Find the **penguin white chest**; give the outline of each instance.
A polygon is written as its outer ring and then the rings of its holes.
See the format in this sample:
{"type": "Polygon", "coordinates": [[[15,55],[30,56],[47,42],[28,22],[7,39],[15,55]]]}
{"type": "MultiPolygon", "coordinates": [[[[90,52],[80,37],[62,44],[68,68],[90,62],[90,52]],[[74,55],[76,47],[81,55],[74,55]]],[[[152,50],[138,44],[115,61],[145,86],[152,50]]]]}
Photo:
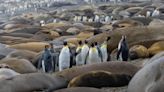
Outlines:
{"type": "Polygon", "coordinates": [[[97,63],[101,62],[101,60],[99,56],[99,54],[96,48],[91,48],[89,52],[88,60],[87,63],[90,64],[97,63]]]}
{"type": "Polygon", "coordinates": [[[81,52],[82,63],[85,63],[85,59],[86,60],[89,49],[89,47],[87,46],[83,46],[81,52]]]}
{"type": "Polygon", "coordinates": [[[106,62],[108,58],[107,47],[105,46],[103,46],[100,48],[101,50],[103,62],[106,62]]]}
{"type": "Polygon", "coordinates": [[[71,54],[70,56],[70,51],[68,47],[64,47],[61,51],[59,57],[59,70],[66,69],[64,68],[69,68],[70,66],[70,58],[71,54]]]}
{"type": "Polygon", "coordinates": [[[80,46],[78,49],[77,47],[76,53],[78,53],[76,56],[76,65],[83,65],[85,63],[83,62],[82,61],[82,57],[81,52],[78,52],[82,49],[81,48],[80,46]]]}

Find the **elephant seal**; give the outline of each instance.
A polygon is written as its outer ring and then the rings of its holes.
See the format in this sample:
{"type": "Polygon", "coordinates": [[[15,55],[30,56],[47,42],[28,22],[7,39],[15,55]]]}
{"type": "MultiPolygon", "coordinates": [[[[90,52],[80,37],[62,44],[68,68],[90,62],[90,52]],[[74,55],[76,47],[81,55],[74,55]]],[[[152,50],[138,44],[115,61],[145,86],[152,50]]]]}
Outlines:
{"type": "Polygon", "coordinates": [[[18,75],[20,75],[20,74],[16,72],[11,69],[5,68],[0,68],[0,80],[3,79],[9,79],[14,77],[18,75]]]}
{"type": "Polygon", "coordinates": [[[151,22],[150,22],[149,26],[158,27],[160,27],[164,25],[164,21],[159,19],[155,19],[151,22]]]}
{"type": "Polygon", "coordinates": [[[11,45],[8,47],[21,50],[28,50],[36,52],[39,52],[43,50],[46,44],[47,46],[48,44],[49,43],[41,42],[30,42],[26,43],[23,43],[11,45]]]}
{"type": "Polygon", "coordinates": [[[17,50],[13,51],[6,56],[6,58],[15,58],[22,59],[26,59],[32,62],[32,64],[34,64],[35,66],[36,62],[34,60],[38,54],[35,52],[27,50],[17,50]]]}
{"type": "Polygon", "coordinates": [[[129,7],[131,8],[127,8],[125,11],[129,12],[132,16],[133,15],[137,13],[143,9],[143,7],[129,7]]]}
{"type": "Polygon", "coordinates": [[[113,74],[109,72],[105,71],[94,71],[84,74],[78,76],[72,79],[69,84],[68,87],[92,87],[96,88],[109,87],[119,87],[128,85],[128,84],[130,81],[132,77],[128,75],[122,74],[113,74]]]}
{"type": "Polygon", "coordinates": [[[157,59],[151,63],[145,66],[139,71],[137,72],[130,82],[128,86],[128,91],[126,92],[164,92],[164,83],[163,85],[164,81],[163,79],[164,77],[164,57],[160,57],[162,58],[157,59]]]}
{"type": "Polygon", "coordinates": [[[104,62],[102,63],[89,65],[74,67],[70,69],[67,69],[63,71],[55,73],[54,75],[56,75],[64,77],[66,80],[71,81],[73,78],[85,73],[92,72],[90,71],[102,70],[110,72],[114,74],[124,74],[132,76],[140,69],[136,66],[127,62],[104,62]]]}
{"type": "Polygon", "coordinates": [[[152,56],[160,52],[164,51],[164,41],[159,41],[161,42],[157,42],[152,45],[148,50],[151,56],[152,56]]]}
{"type": "Polygon", "coordinates": [[[6,64],[12,69],[17,72],[22,74],[27,73],[32,73],[37,72],[36,68],[33,66],[31,62],[25,59],[10,58],[5,58],[1,60],[0,59],[0,64],[6,64]]]}
{"type": "Polygon", "coordinates": [[[118,25],[116,27],[120,28],[131,27],[139,26],[143,26],[143,24],[141,22],[130,19],[123,19],[125,20],[121,20],[114,23],[113,25],[118,25]]]}
{"type": "Polygon", "coordinates": [[[150,24],[152,22],[153,18],[147,17],[149,18],[141,17],[133,17],[130,19],[137,21],[138,21],[145,25],[146,26],[150,24]]]}
{"type": "Polygon", "coordinates": [[[26,28],[13,29],[13,31],[9,33],[23,33],[34,34],[42,29],[38,27],[24,27],[26,28]]]}
{"type": "Polygon", "coordinates": [[[71,35],[75,35],[81,32],[80,31],[79,29],[75,27],[70,27],[72,28],[69,28],[66,32],[71,35]]]}
{"type": "Polygon", "coordinates": [[[162,52],[161,52],[155,55],[151,58],[150,59],[146,64],[145,62],[145,65],[149,64],[153,62],[157,59],[162,58],[160,57],[164,57],[164,51],[162,52]]]}
{"type": "Polygon", "coordinates": [[[3,36],[8,36],[17,37],[30,38],[34,36],[33,34],[23,33],[1,33],[0,35],[3,36]]]}
{"type": "Polygon", "coordinates": [[[33,92],[37,91],[46,92],[46,90],[51,89],[53,86],[55,89],[59,89],[62,88],[66,81],[62,78],[58,76],[54,77],[49,74],[39,73],[32,73],[28,74],[22,74],[6,80],[0,80],[0,92],[33,92]]]}
{"type": "Polygon", "coordinates": [[[74,88],[68,88],[55,91],[53,92],[105,92],[99,89],[86,87],[76,87],[74,88]]]}
{"type": "Polygon", "coordinates": [[[59,33],[54,31],[50,31],[49,29],[45,30],[42,30],[34,34],[35,35],[31,38],[34,39],[42,41],[47,41],[52,40],[60,36],[59,33]]]}
{"type": "Polygon", "coordinates": [[[132,60],[142,58],[148,58],[149,56],[149,54],[148,50],[145,46],[141,45],[133,45],[135,46],[131,47],[129,51],[131,61],[132,60]]]}
{"type": "Polygon", "coordinates": [[[34,42],[38,41],[38,40],[27,38],[20,37],[8,36],[0,36],[0,43],[1,43],[9,45],[17,44],[21,43],[34,42]]]}
{"type": "Polygon", "coordinates": [[[122,35],[126,35],[128,39],[127,40],[127,41],[129,45],[129,47],[140,44],[141,45],[146,46],[144,47],[149,47],[155,42],[164,40],[164,36],[163,36],[164,34],[163,27],[159,28],[151,27],[129,27],[131,28],[127,28],[115,30],[114,31],[106,32],[93,36],[88,39],[87,39],[89,43],[98,42],[98,43],[102,43],[105,39],[106,38],[110,36],[111,38],[109,42],[108,40],[108,51],[111,52],[116,49],[120,40],[122,36],[122,35]],[[157,37],[158,35],[158,39],[157,37]],[[139,30],[141,31],[138,31],[139,30]]]}
{"type": "Polygon", "coordinates": [[[5,56],[6,56],[13,51],[15,51],[15,49],[9,48],[7,45],[3,44],[0,43],[0,55],[5,56]]]}
{"type": "Polygon", "coordinates": [[[7,30],[19,28],[24,27],[30,27],[30,25],[22,24],[8,24],[4,26],[4,29],[7,30]]]}

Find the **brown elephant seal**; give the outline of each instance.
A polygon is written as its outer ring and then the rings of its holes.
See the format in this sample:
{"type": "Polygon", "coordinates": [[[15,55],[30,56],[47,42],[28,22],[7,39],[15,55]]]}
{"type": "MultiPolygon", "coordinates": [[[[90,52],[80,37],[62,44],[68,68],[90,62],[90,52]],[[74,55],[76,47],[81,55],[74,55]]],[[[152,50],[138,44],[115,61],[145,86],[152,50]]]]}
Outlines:
{"type": "Polygon", "coordinates": [[[71,35],[75,35],[81,32],[80,31],[79,29],[75,27],[70,27],[72,28],[69,28],[66,32],[71,35]]]}
{"type": "Polygon", "coordinates": [[[33,92],[37,91],[46,92],[45,90],[51,89],[53,86],[55,89],[59,89],[62,88],[66,81],[63,78],[59,77],[54,77],[48,74],[40,73],[31,73],[29,74],[25,74],[19,75],[9,79],[5,80],[0,80],[0,92],[33,92]]]}
{"type": "Polygon", "coordinates": [[[125,20],[121,20],[114,23],[113,26],[116,25],[115,28],[121,28],[130,27],[143,26],[143,24],[141,22],[130,19],[123,19],[125,20]]]}
{"type": "Polygon", "coordinates": [[[149,54],[148,50],[145,46],[141,45],[136,45],[132,47],[131,47],[129,51],[130,59],[132,60],[142,58],[148,58],[149,56],[149,54]]]}
{"type": "Polygon", "coordinates": [[[5,68],[0,68],[0,80],[3,79],[9,79],[14,77],[18,75],[20,75],[20,74],[16,72],[11,69],[5,68]]]}
{"type": "Polygon", "coordinates": [[[0,64],[6,64],[7,65],[12,69],[17,72],[22,74],[27,73],[32,73],[37,72],[36,67],[35,69],[34,65],[31,65],[33,64],[29,61],[25,59],[10,58],[5,58],[1,60],[0,59],[0,64]]]}
{"type": "Polygon", "coordinates": [[[72,79],[69,84],[68,87],[92,87],[96,88],[109,87],[119,87],[128,85],[128,84],[130,81],[132,77],[128,75],[122,74],[113,74],[109,72],[105,71],[94,71],[84,74],[78,76],[72,79]]]}
{"type": "Polygon", "coordinates": [[[30,25],[22,24],[8,24],[4,26],[4,29],[7,30],[18,28],[25,27],[30,27],[30,25]]]}
{"type": "Polygon", "coordinates": [[[164,51],[164,41],[159,41],[161,42],[157,42],[152,45],[148,50],[151,56],[152,56],[160,52],[164,51]]]}
{"type": "Polygon", "coordinates": [[[47,46],[48,44],[49,43],[41,42],[30,42],[26,43],[23,43],[11,45],[8,47],[20,50],[28,50],[36,52],[39,52],[43,50],[46,44],[47,46]]]}
{"type": "Polygon", "coordinates": [[[131,28],[126,28],[118,30],[110,31],[111,32],[106,32],[93,36],[86,40],[90,41],[88,42],[91,43],[96,42],[100,43],[104,42],[105,39],[110,36],[111,38],[108,42],[108,51],[111,52],[118,47],[118,44],[122,36],[122,35],[126,35],[127,37],[127,41],[129,45],[129,47],[140,44],[141,45],[146,46],[144,47],[149,47],[155,42],[164,40],[164,36],[163,36],[164,34],[163,27],[159,28],[151,27],[129,27],[131,28]],[[138,31],[139,30],[141,31],[138,31]]]}
{"type": "Polygon", "coordinates": [[[101,70],[110,72],[114,74],[126,74],[132,76],[140,69],[136,66],[127,62],[104,62],[102,63],[90,65],[86,65],[82,66],[74,67],[70,69],[67,69],[63,71],[55,73],[54,75],[62,76],[69,81],[70,81],[75,77],[79,76],[79,75],[93,71],[101,70]]]}
{"type": "Polygon", "coordinates": [[[105,92],[99,89],[86,87],[76,87],[74,88],[68,88],[55,91],[53,92],[105,92]]]}
{"type": "Polygon", "coordinates": [[[31,38],[34,39],[42,41],[45,41],[54,40],[54,39],[59,37],[60,36],[58,32],[52,31],[49,30],[51,29],[44,29],[46,30],[42,30],[34,34],[35,35],[31,38]]]}
{"type": "Polygon", "coordinates": [[[137,72],[130,82],[128,86],[128,91],[126,92],[164,92],[164,83],[163,85],[164,81],[163,79],[164,77],[164,57],[160,57],[162,58],[157,59],[151,63],[145,66],[139,71],[137,72]]]}
{"type": "Polygon", "coordinates": [[[37,41],[38,43],[38,40],[27,38],[21,37],[7,36],[0,36],[0,43],[6,44],[9,45],[17,44],[22,43],[32,42],[36,42],[37,41]]]}
{"type": "Polygon", "coordinates": [[[32,64],[36,64],[36,62],[34,60],[38,54],[38,53],[32,51],[26,50],[17,50],[13,51],[6,56],[6,58],[15,58],[22,59],[26,59],[32,62],[32,64]]]}
{"type": "Polygon", "coordinates": [[[153,19],[152,23],[151,21],[149,25],[149,26],[156,27],[162,27],[164,25],[164,21],[159,19],[153,19]]]}

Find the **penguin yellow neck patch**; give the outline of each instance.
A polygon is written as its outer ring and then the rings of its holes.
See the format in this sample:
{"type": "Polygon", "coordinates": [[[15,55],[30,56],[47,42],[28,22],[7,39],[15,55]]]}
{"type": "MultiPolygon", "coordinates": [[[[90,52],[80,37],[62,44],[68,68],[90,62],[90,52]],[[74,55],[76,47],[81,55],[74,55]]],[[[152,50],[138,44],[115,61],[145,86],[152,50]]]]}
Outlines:
{"type": "Polygon", "coordinates": [[[64,48],[68,48],[68,46],[64,46],[64,48]]]}
{"type": "Polygon", "coordinates": [[[81,47],[83,46],[78,46],[76,50],[77,51],[83,48],[81,47]]]}
{"type": "Polygon", "coordinates": [[[102,47],[103,48],[107,48],[107,44],[103,44],[102,47]]]}
{"type": "Polygon", "coordinates": [[[95,48],[91,48],[92,53],[93,52],[96,52],[97,49],[94,47],[95,48]]]}
{"type": "Polygon", "coordinates": [[[87,44],[84,44],[83,47],[87,47],[87,44]]]}

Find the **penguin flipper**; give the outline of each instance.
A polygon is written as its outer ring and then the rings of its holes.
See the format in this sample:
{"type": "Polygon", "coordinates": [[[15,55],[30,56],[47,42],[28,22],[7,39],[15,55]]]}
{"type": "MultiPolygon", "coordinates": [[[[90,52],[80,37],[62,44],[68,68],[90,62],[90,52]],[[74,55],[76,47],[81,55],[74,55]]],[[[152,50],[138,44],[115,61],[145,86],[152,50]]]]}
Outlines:
{"type": "Polygon", "coordinates": [[[70,51],[70,68],[74,65],[76,65],[76,63],[74,59],[74,54],[77,54],[72,52],[74,51],[71,51],[71,49],[69,47],[70,51]]]}
{"type": "Polygon", "coordinates": [[[86,55],[84,64],[87,64],[87,62],[89,55],[89,50],[87,54],[88,55],[86,55]]]}
{"type": "Polygon", "coordinates": [[[101,62],[103,62],[103,56],[101,51],[99,47],[97,47],[99,57],[101,58],[101,62]]]}
{"type": "Polygon", "coordinates": [[[79,49],[75,54],[76,57],[79,53],[81,53],[81,50],[83,49],[79,49]]]}
{"type": "Polygon", "coordinates": [[[121,47],[120,49],[118,49],[117,55],[117,59],[118,61],[121,51],[121,47]]]}

